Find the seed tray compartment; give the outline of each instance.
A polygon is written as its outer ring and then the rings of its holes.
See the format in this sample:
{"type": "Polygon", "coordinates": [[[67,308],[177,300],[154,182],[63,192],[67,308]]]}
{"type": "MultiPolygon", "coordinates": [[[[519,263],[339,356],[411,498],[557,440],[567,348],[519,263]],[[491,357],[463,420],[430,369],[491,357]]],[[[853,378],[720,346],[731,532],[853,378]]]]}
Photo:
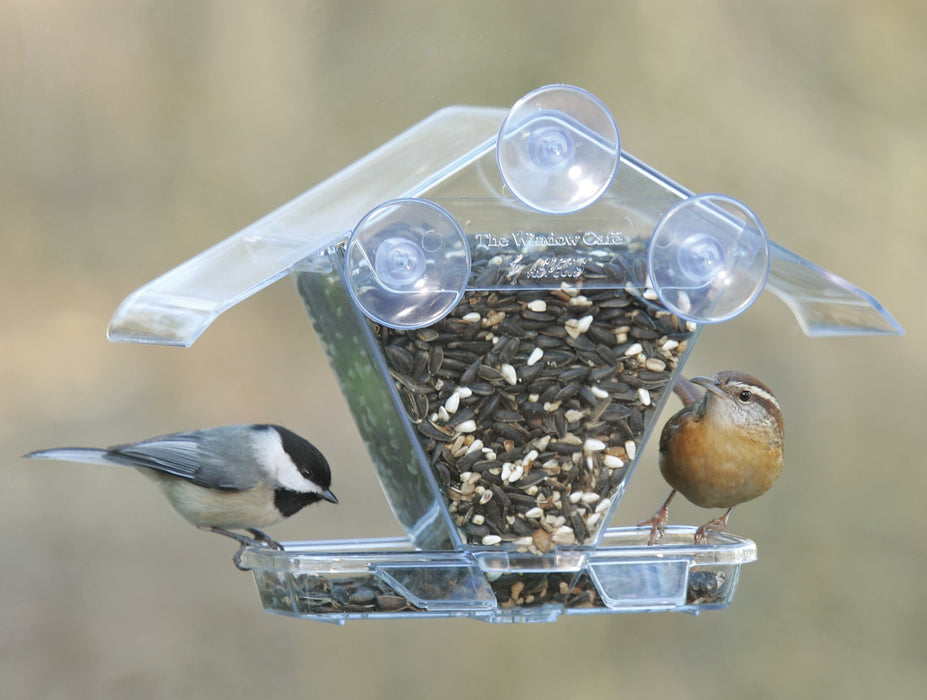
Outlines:
{"type": "Polygon", "coordinates": [[[251,547],[242,551],[241,566],[251,569],[264,609],[271,613],[339,624],[349,620],[430,617],[465,617],[493,623],[518,622],[550,622],[562,615],[673,611],[694,613],[727,607],[732,603],[742,565],[756,560],[756,546],[751,540],[727,533],[711,533],[705,544],[693,545],[694,527],[676,526],[667,528],[665,542],[656,548],[645,544],[649,531],[638,528],[609,528],[596,549],[562,547],[550,554],[538,556],[506,551],[476,552],[414,549],[407,538],[344,540],[285,543],[285,551],[251,547]]]}

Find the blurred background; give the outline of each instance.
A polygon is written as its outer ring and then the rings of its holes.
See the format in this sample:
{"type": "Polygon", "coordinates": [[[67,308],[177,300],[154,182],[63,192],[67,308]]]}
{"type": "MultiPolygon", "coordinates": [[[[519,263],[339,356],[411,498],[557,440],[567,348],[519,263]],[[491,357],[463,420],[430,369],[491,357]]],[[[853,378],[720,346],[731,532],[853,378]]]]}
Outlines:
{"type": "MultiPolygon", "coordinates": [[[[782,697],[917,697],[927,687],[925,473],[915,446],[925,418],[925,317],[919,284],[927,259],[922,207],[927,176],[927,10],[923,3],[821,2],[817,3],[509,2],[89,2],[2,0],[0,4],[0,295],[4,309],[0,332],[0,518],[0,695],[7,698],[340,697],[782,697]],[[739,367],[773,386],[786,410],[787,456],[784,475],[768,495],[735,511],[729,530],[757,541],[760,560],[745,567],[732,608],[695,617],[677,614],[565,618],[551,625],[490,625],[464,620],[353,622],[341,628],[264,614],[250,578],[229,562],[235,545],[190,528],[145,480],[127,470],[19,459],[28,450],[61,445],[107,445],[183,429],[250,421],[282,422],[315,441],[333,463],[339,506],[312,508],[270,531],[281,540],[401,535],[290,280],[282,281],[221,317],[190,350],[110,344],[104,334],[110,315],[129,292],[284,203],[443,106],[458,103],[506,107],[534,87],[554,82],[579,84],[602,99],[617,119],[624,148],[696,192],[723,192],[749,204],[775,240],[875,294],[906,329],[905,337],[808,339],[781,302],[767,293],[741,318],[704,331],[686,369],[691,375],[739,367]]],[[[613,524],[628,525],[649,516],[667,494],[650,443],[613,524]]],[[[712,515],[678,500],[670,522],[699,524],[712,515]]]]}

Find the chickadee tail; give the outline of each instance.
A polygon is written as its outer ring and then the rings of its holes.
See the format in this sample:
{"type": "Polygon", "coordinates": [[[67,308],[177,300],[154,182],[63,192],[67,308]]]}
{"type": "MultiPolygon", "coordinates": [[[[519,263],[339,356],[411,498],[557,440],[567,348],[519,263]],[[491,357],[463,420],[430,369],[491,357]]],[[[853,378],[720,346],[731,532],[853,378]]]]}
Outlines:
{"type": "Polygon", "coordinates": [[[119,462],[113,460],[106,450],[93,448],[58,448],[52,449],[35,451],[24,455],[25,458],[36,459],[42,459],[85,463],[102,464],[118,464],[119,462]]]}

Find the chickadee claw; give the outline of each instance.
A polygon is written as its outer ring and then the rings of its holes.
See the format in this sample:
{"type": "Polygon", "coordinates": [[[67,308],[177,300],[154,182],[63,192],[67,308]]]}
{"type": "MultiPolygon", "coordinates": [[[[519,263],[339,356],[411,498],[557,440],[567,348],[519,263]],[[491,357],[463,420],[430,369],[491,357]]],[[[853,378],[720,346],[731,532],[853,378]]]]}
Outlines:
{"type": "Polygon", "coordinates": [[[244,571],[250,571],[252,568],[244,566],[241,562],[241,557],[244,551],[248,545],[241,543],[238,549],[235,553],[232,558],[233,563],[239,570],[244,571]]]}
{"type": "Polygon", "coordinates": [[[278,542],[262,531],[255,528],[248,528],[247,531],[251,533],[255,539],[255,543],[259,543],[278,551],[283,551],[284,547],[278,542]]]}
{"type": "Polygon", "coordinates": [[[251,567],[242,566],[241,559],[242,555],[246,548],[253,546],[257,546],[264,547],[278,551],[283,551],[284,547],[278,542],[262,531],[255,528],[250,528],[246,530],[253,535],[254,539],[251,539],[244,536],[236,536],[238,533],[231,533],[214,528],[211,531],[231,536],[239,542],[239,547],[232,559],[234,564],[239,570],[246,571],[250,571],[251,567]]]}

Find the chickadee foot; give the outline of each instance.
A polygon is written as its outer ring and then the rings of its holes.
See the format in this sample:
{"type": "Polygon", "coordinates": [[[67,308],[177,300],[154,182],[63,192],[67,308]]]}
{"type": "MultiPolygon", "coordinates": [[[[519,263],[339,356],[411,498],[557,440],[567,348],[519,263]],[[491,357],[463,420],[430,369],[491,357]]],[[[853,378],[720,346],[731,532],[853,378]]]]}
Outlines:
{"type": "Polygon", "coordinates": [[[241,543],[238,549],[235,553],[232,558],[233,563],[239,570],[244,571],[251,571],[250,567],[244,566],[241,562],[241,557],[244,551],[248,545],[241,543]]]}
{"type": "Polygon", "coordinates": [[[260,546],[280,551],[284,550],[284,547],[261,530],[248,528],[247,531],[253,535],[254,539],[248,538],[242,535],[235,537],[236,533],[225,531],[218,532],[216,529],[210,529],[218,534],[227,534],[235,539],[239,542],[239,547],[232,558],[233,563],[239,570],[248,571],[252,569],[243,565],[241,561],[242,554],[247,547],[252,546],[260,546]]]}
{"type": "Polygon", "coordinates": [[[261,543],[272,549],[279,551],[283,551],[284,547],[278,542],[262,531],[255,528],[249,528],[246,530],[252,534],[256,542],[261,543]]]}
{"type": "Polygon", "coordinates": [[[708,534],[712,532],[719,533],[723,532],[727,525],[727,521],[733,508],[729,508],[722,517],[713,519],[703,525],[697,529],[694,538],[695,544],[701,544],[707,538],[708,534]]]}
{"type": "Polygon", "coordinates": [[[674,489],[669,495],[662,505],[651,518],[638,523],[638,527],[650,526],[650,535],[648,541],[648,545],[652,546],[661,542],[665,534],[665,529],[668,519],[668,505],[676,492],[674,489]]]}
{"type": "Polygon", "coordinates": [[[254,537],[248,537],[242,534],[222,528],[209,526],[199,526],[204,531],[211,532],[225,536],[235,540],[244,547],[251,546],[269,547],[274,549],[283,550],[282,546],[264,533],[259,530],[247,529],[254,537]]]}

